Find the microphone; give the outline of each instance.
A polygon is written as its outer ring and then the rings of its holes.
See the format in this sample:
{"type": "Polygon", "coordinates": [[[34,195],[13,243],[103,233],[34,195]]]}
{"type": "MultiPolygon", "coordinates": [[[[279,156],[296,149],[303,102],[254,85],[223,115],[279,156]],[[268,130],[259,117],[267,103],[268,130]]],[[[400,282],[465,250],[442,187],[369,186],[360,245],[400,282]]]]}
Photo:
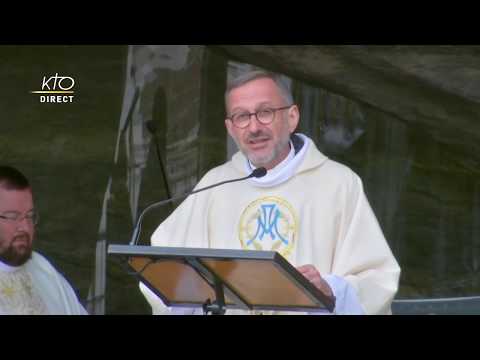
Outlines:
{"type": "Polygon", "coordinates": [[[251,174],[245,177],[225,181],[192,191],[188,193],[182,195],[158,202],[152,204],[145,208],[140,215],[138,219],[132,235],[132,238],[129,245],[133,246],[137,244],[140,234],[143,217],[151,210],[164,205],[203,191],[219,186],[229,183],[237,182],[246,180],[252,178],[259,178],[263,177],[267,174],[267,170],[263,167],[253,170],[251,174]]]}

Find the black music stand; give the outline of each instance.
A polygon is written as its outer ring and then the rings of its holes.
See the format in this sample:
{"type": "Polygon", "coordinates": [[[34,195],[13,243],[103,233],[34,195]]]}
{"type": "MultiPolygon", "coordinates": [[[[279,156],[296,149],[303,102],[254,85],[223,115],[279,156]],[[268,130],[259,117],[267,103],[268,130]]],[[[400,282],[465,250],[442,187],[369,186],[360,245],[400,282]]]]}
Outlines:
{"type": "Polygon", "coordinates": [[[202,306],[205,314],[224,314],[228,308],[249,310],[310,311],[326,310],[333,312],[336,301],[327,296],[310,282],[284,258],[278,252],[211,249],[183,248],[119,245],[109,245],[107,254],[118,256],[127,263],[133,274],[163,301],[169,307],[187,307],[202,306]]]}

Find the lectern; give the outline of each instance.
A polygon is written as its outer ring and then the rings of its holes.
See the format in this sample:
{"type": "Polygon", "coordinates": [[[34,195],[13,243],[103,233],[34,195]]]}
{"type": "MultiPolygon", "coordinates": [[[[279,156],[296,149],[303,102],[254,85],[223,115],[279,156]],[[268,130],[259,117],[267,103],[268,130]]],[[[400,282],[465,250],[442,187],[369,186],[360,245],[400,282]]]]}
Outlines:
{"type": "Polygon", "coordinates": [[[138,278],[169,307],[202,307],[205,314],[225,314],[227,309],[294,311],[312,312],[319,311],[334,311],[336,301],[327,296],[311,283],[284,258],[278,252],[213,249],[183,248],[119,245],[109,245],[108,254],[119,258],[126,267],[128,272],[138,278]]]}

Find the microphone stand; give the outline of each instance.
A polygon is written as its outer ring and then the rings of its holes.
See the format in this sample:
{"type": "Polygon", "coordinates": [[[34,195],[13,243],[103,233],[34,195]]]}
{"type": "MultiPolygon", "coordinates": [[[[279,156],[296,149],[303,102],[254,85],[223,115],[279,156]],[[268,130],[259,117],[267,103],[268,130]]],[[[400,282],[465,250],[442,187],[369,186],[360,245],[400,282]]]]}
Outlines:
{"type": "Polygon", "coordinates": [[[167,198],[171,198],[172,196],[170,189],[168,180],[167,179],[165,167],[163,163],[160,151],[158,138],[157,135],[157,128],[153,120],[149,120],[146,124],[147,130],[149,131],[153,138],[155,146],[157,157],[160,165],[160,169],[162,174],[163,181],[165,185],[167,196],[167,198]]]}
{"type": "Polygon", "coordinates": [[[184,198],[199,192],[207,190],[224,184],[247,180],[247,179],[255,177],[256,178],[261,178],[267,174],[267,170],[264,167],[255,169],[250,175],[245,177],[237,179],[229,180],[218,183],[202,188],[193,191],[180,196],[179,196],[154,203],[145,208],[140,215],[137,221],[137,225],[136,225],[132,235],[130,245],[133,246],[137,245],[140,234],[143,217],[151,210],[164,205],[184,198]]]}

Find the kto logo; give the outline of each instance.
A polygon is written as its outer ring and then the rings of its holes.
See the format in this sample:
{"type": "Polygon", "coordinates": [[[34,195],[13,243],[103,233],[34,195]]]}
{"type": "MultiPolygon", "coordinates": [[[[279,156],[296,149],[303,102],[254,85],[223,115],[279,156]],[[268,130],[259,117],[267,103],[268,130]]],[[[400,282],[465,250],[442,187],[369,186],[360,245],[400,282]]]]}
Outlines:
{"type": "Polygon", "coordinates": [[[51,77],[44,76],[42,81],[41,90],[35,91],[31,91],[31,93],[36,94],[42,94],[39,99],[41,103],[73,103],[75,81],[72,77],[64,76],[60,76],[57,72],[54,76],[49,76],[51,77]]]}

